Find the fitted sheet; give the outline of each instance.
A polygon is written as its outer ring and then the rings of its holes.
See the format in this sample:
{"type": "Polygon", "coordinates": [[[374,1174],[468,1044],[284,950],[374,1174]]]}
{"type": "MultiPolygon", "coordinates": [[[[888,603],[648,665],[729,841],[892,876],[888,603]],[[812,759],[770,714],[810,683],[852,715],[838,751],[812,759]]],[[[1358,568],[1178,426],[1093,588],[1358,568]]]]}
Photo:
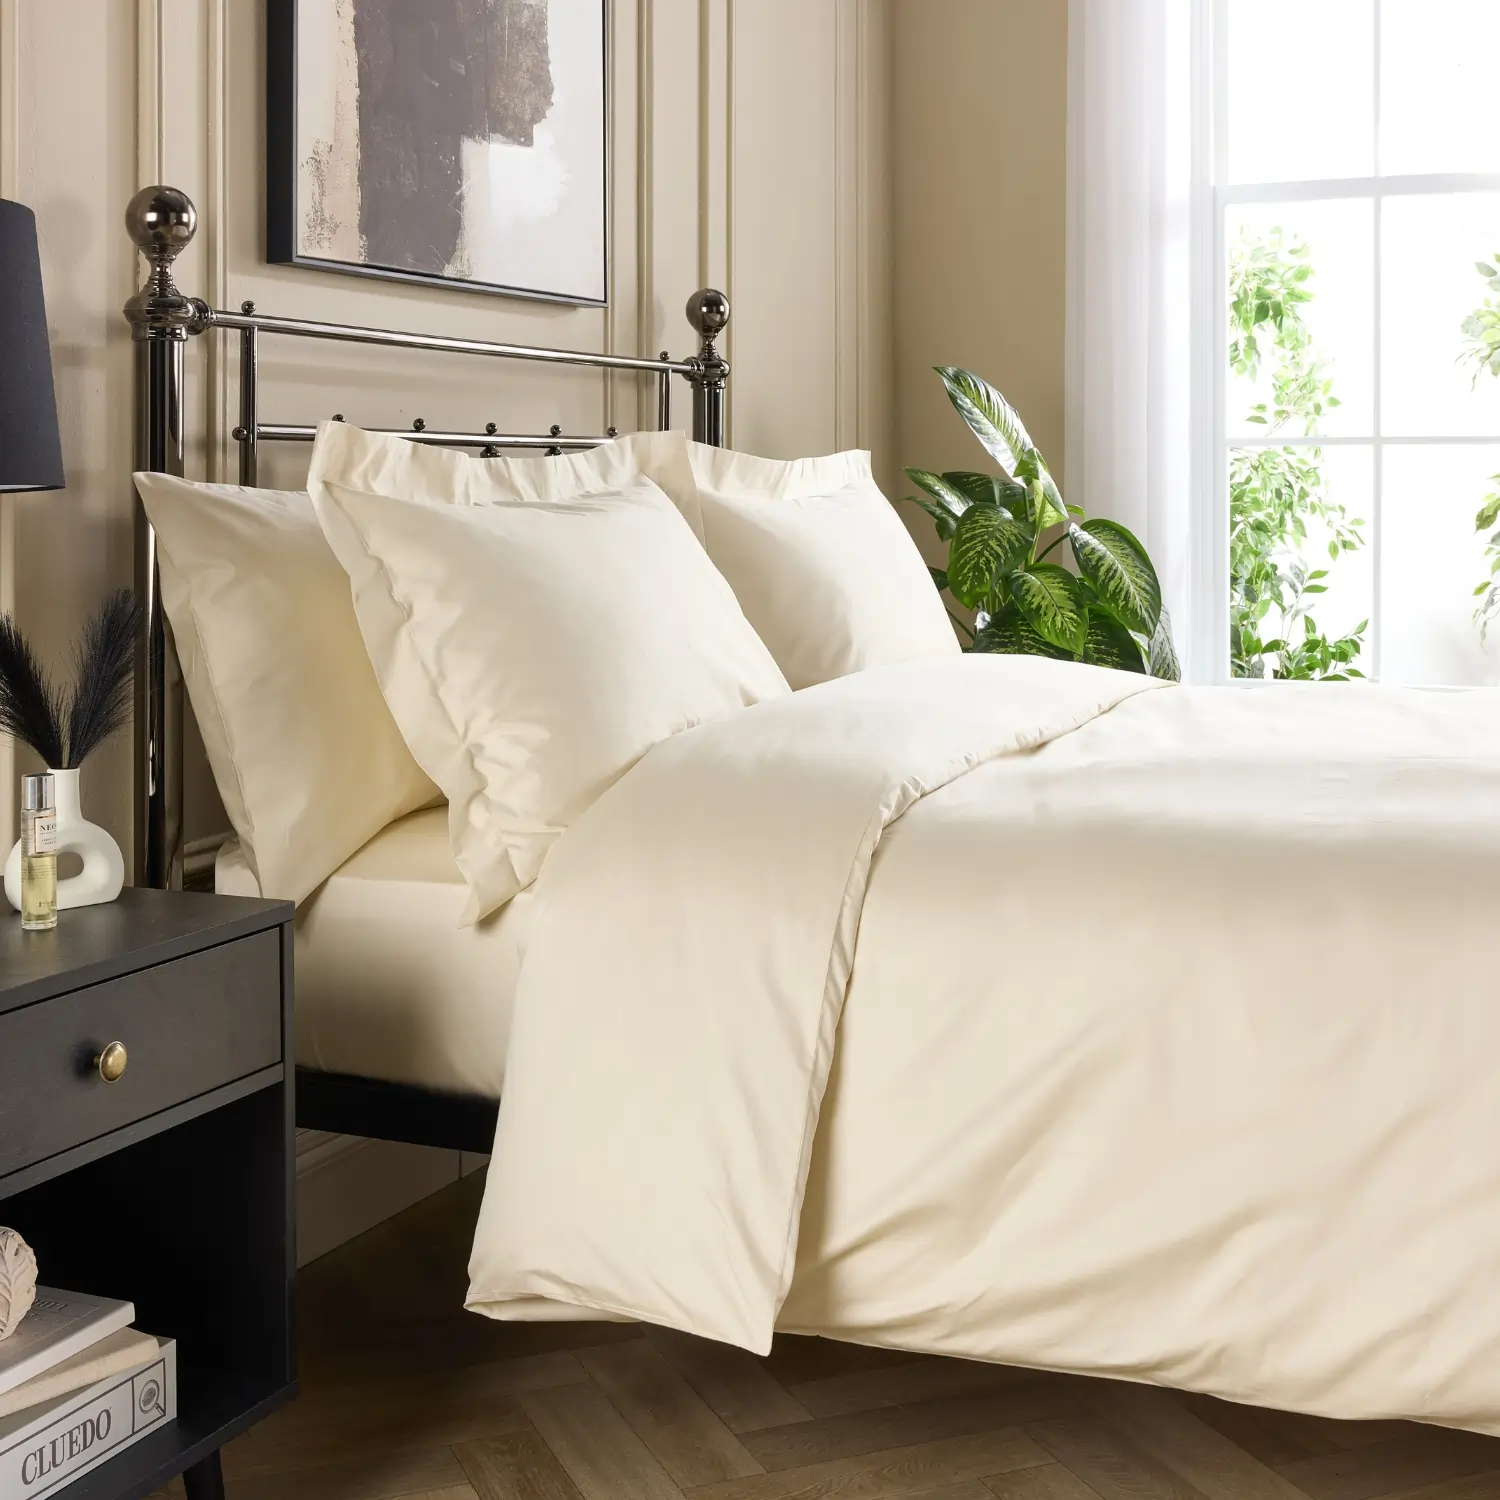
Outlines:
{"type": "MultiPolygon", "coordinates": [[[[418,811],[389,825],[340,868],[299,908],[296,919],[295,1030],[299,1065],[427,1088],[499,1098],[503,1081],[512,1008],[531,893],[526,891],[478,926],[459,927],[469,890],[450,853],[445,806],[418,811]]],[[[259,894],[236,842],[219,852],[215,887],[221,894],[259,894]]]]}

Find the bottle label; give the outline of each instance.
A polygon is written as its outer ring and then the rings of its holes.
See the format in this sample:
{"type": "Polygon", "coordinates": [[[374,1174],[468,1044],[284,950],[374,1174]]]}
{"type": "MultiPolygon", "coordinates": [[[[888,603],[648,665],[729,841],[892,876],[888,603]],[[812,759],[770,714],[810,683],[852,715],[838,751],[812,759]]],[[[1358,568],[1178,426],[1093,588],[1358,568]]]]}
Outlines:
{"type": "Polygon", "coordinates": [[[56,853],[58,848],[58,833],[56,812],[49,812],[28,818],[23,852],[30,857],[56,853]]]}

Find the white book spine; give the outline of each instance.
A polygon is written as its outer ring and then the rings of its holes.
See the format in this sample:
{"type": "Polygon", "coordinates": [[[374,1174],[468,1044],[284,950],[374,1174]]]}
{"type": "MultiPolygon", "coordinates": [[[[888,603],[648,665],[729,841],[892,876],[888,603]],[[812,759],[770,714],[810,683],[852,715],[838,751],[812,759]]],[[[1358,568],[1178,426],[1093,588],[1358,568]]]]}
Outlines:
{"type": "Polygon", "coordinates": [[[0,1425],[0,1500],[41,1500],[106,1461],[176,1417],[176,1378],[175,1341],[163,1340],[157,1360],[132,1373],[111,1377],[27,1412],[24,1426],[13,1420],[0,1425]]]}

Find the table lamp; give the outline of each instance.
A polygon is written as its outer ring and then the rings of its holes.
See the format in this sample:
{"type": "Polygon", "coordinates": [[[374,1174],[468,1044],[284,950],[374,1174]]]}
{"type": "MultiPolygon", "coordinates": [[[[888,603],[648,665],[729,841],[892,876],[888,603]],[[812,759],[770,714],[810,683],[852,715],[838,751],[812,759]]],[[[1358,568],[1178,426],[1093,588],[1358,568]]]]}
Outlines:
{"type": "Polygon", "coordinates": [[[65,481],[56,408],[35,217],[30,207],[0,198],[0,493],[61,489],[65,481]]]}

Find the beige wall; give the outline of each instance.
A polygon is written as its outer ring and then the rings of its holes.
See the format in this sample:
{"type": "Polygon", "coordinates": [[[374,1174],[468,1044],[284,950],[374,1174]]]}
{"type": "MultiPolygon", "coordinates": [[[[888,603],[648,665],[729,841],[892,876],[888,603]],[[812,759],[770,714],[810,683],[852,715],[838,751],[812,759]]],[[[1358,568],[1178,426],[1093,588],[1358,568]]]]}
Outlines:
{"type": "MultiPolygon", "coordinates": [[[[607,310],[573,309],[265,265],[263,258],[262,5],[248,0],[0,0],[0,194],[31,204],[38,214],[69,486],[66,493],[9,499],[0,518],[0,600],[60,667],[76,624],[109,586],[131,581],[131,360],[121,307],[139,275],[120,217],[135,187],[159,179],[187,189],[201,210],[198,240],[179,265],[182,289],[227,307],[249,298],[275,313],[648,355],[691,348],[681,308],[694,288],[716,284],[731,296],[731,436],[738,446],[778,457],[866,444],[890,458],[890,298],[884,227],[888,221],[888,0],[613,0],[613,302],[607,310]]],[[[368,423],[404,425],[416,417],[541,431],[555,421],[574,431],[654,421],[651,389],[582,373],[264,341],[264,419],[304,421],[339,410],[368,423]]],[[[235,392],[232,347],[217,334],[190,349],[189,473],[233,477],[225,437],[235,392]]],[[[124,736],[85,772],[86,809],[129,846],[131,754],[124,736]]],[[[262,482],[300,484],[305,450],[269,452],[262,482]]],[[[216,823],[200,764],[189,810],[191,834],[216,823]]],[[[12,820],[14,769],[0,761],[0,817],[12,820]]],[[[678,389],[675,416],[687,420],[687,390],[678,389]]]]}
{"type": "MultiPolygon", "coordinates": [[[[998,386],[1018,409],[1055,472],[1062,472],[1066,202],[1067,0],[894,0],[894,175],[896,447],[901,465],[937,469],[986,467],[983,452],[953,411],[931,366],[948,363],[972,369],[998,386]]],[[[906,518],[925,545],[935,542],[925,516],[905,506],[906,518]]]]}

